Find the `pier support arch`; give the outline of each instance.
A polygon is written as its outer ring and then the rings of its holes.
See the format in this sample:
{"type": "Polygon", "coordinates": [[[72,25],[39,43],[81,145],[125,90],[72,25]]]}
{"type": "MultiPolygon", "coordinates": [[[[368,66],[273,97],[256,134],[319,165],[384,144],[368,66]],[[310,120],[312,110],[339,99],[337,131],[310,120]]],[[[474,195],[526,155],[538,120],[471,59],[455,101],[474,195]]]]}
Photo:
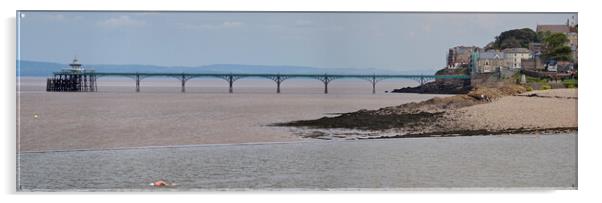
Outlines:
{"type": "Polygon", "coordinates": [[[229,87],[229,93],[233,93],[233,85],[235,81],[243,77],[245,77],[244,76],[232,74],[227,74],[229,75],[215,76],[217,77],[226,80],[227,83],[228,81],[229,87]]]}
{"type": "Polygon", "coordinates": [[[320,76],[314,77],[317,79],[323,82],[324,86],[324,94],[328,94],[328,85],[332,80],[336,79],[336,77],[327,75],[327,74],[322,75],[324,76],[320,76]]]}
{"type": "Polygon", "coordinates": [[[271,76],[265,77],[272,80],[276,83],[277,89],[276,87],[276,92],[277,94],[281,93],[281,89],[280,87],[282,82],[285,80],[290,78],[289,76],[285,76],[278,74],[274,76],[271,76]]]}

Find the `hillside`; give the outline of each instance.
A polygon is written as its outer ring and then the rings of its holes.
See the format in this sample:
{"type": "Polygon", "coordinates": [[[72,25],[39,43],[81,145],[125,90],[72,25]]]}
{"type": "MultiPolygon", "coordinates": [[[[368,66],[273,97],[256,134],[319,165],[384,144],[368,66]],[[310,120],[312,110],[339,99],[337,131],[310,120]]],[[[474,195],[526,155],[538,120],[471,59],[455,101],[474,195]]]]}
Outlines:
{"type": "MultiPolygon", "coordinates": [[[[433,74],[434,70],[420,70],[398,71],[387,70],[371,68],[360,69],[352,68],[324,68],[301,66],[294,66],[280,65],[276,66],[262,65],[226,64],[217,64],[201,66],[161,66],[133,64],[116,65],[102,64],[84,64],[85,67],[94,69],[98,72],[164,72],[177,73],[181,72],[192,73],[281,73],[296,74],[311,73],[348,74],[433,74]]],[[[17,61],[17,76],[47,76],[68,66],[67,64],[24,60],[17,61]]]]}

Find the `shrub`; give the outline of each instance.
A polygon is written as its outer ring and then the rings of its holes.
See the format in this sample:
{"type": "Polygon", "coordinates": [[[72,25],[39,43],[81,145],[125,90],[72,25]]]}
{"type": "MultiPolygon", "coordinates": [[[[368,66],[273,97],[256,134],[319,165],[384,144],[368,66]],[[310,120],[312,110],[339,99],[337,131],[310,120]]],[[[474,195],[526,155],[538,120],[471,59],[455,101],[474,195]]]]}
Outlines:
{"type": "Polygon", "coordinates": [[[576,79],[566,79],[568,80],[564,80],[563,83],[566,88],[576,88],[578,85],[578,83],[576,79]]]}
{"type": "Polygon", "coordinates": [[[547,84],[543,84],[541,87],[542,90],[546,90],[551,89],[551,85],[547,84]]]}

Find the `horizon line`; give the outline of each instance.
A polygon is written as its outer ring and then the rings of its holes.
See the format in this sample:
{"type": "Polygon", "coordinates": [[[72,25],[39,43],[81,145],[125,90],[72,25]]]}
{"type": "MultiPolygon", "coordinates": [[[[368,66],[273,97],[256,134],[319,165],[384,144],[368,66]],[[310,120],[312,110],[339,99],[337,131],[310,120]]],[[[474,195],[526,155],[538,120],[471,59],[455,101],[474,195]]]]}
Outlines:
{"type": "MultiPolygon", "coordinates": [[[[87,64],[82,62],[82,65],[87,66],[101,65],[118,66],[136,65],[137,66],[153,66],[167,68],[203,68],[207,66],[218,65],[231,65],[254,66],[259,66],[276,67],[280,66],[287,67],[312,68],[323,69],[346,69],[361,70],[368,69],[384,71],[430,71],[439,70],[445,67],[435,68],[413,69],[401,70],[397,70],[385,68],[369,67],[364,68],[344,67],[322,67],[318,66],[298,65],[286,65],[282,64],[278,65],[271,65],[253,64],[231,63],[217,63],[201,65],[159,65],[136,63],[91,63],[87,64]]],[[[54,63],[62,65],[69,65],[70,63],[57,62],[53,61],[38,60],[22,59],[17,59],[17,63],[24,61],[34,62],[49,63],[54,63]]]]}

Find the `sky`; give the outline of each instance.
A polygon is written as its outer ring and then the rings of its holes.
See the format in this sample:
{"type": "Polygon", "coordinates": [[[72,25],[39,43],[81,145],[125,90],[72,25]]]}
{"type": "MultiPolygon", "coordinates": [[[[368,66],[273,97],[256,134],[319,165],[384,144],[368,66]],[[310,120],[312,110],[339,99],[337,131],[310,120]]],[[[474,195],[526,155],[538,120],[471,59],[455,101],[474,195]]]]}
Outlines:
{"type": "Polygon", "coordinates": [[[83,64],[136,64],[170,66],[195,66],[219,64],[287,65],[329,68],[374,68],[397,71],[437,69],[445,66],[448,48],[459,45],[484,46],[502,32],[510,29],[527,28],[535,30],[536,24],[563,24],[575,14],[567,13],[371,13],[292,13],[270,12],[266,13],[208,12],[53,12],[23,11],[19,17],[18,44],[19,59],[63,63],[69,63],[76,55],[83,64]]]}

